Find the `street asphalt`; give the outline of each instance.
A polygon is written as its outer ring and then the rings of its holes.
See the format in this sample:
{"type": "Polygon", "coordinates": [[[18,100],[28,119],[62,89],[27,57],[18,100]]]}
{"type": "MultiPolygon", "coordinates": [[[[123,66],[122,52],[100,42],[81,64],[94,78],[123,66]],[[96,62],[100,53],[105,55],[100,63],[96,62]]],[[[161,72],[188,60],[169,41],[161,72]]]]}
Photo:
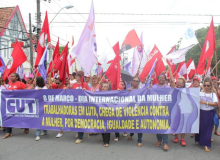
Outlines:
{"type": "MultiPolygon", "coordinates": [[[[74,132],[65,132],[61,138],[55,138],[57,131],[48,131],[48,135],[42,136],[40,141],[35,141],[35,134],[36,130],[31,129],[28,135],[22,135],[23,129],[13,129],[13,136],[9,138],[5,139],[0,139],[0,160],[149,160],[178,160],[176,159],[185,160],[192,160],[196,159],[201,160],[220,160],[220,136],[213,135],[214,142],[212,142],[211,152],[208,153],[204,151],[204,149],[194,142],[194,138],[191,138],[190,135],[186,135],[186,139],[187,147],[182,147],[179,142],[178,144],[173,143],[174,136],[169,134],[169,139],[168,143],[170,148],[168,151],[164,151],[162,146],[157,148],[155,145],[156,139],[156,135],[150,134],[144,134],[143,137],[142,147],[138,148],[137,145],[137,134],[134,135],[132,140],[128,142],[127,137],[120,137],[119,142],[114,142],[115,135],[111,133],[111,139],[109,147],[104,147],[102,142],[100,141],[101,137],[101,134],[94,136],[90,136],[89,139],[87,132],[84,136],[84,141],[80,144],[75,144],[74,132]]],[[[4,134],[1,128],[0,133],[1,138],[4,134]]]]}

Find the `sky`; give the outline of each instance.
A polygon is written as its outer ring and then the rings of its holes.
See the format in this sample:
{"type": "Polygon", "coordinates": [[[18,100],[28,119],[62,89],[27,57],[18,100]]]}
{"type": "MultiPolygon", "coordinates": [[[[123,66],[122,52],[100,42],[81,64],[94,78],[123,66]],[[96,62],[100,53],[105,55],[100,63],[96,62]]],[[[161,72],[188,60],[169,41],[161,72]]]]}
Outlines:
{"type": "MultiPolygon", "coordinates": [[[[142,31],[143,33],[143,40],[146,51],[148,46],[152,49],[155,43],[163,55],[164,55],[176,44],[183,35],[187,25],[187,21],[190,23],[193,30],[205,27],[208,27],[211,21],[211,15],[213,15],[215,25],[220,25],[220,15],[219,11],[220,1],[218,0],[138,0],[93,0],[95,13],[96,25],[95,23],[98,51],[97,49],[98,54],[105,54],[105,48],[114,45],[118,40],[121,45],[126,35],[130,30],[135,29],[139,37],[142,31]],[[200,16],[202,15],[209,15],[207,16],[200,16]],[[182,14],[179,16],[176,14],[182,14]]],[[[45,13],[47,10],[48,14],[49,22],[54,18],[55,14],[62,8],[69,5],[73,5],[74,7],[70,9],[63,9],[53,21],[50,25],[51,36],[53,41],[51,42],[55,45],[58,37],[60,37],[60,43],[63,47],[68,41],[72,42],[72,35],[76,45],[83,29],[89,13],[92,0],[51,0],[50,4],[47,0],[41,0],[41,20],[44,21],[45,13]]],[[[14,6],[19,5],[27,30],[29,21],[28,16],[30,12],[32,16],[32,24],[36,26],[36,0],[0,0],[0,6],[3,7],[14,6]]],[[[131,57],[133,50],[128,51],[130,57],[131,57]]]]}

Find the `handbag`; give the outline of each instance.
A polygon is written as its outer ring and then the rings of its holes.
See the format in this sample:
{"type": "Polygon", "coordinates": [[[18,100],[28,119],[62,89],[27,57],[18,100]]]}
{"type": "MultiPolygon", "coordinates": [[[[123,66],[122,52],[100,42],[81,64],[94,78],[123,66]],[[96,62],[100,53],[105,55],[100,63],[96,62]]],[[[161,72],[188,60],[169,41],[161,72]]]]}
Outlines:
{"type": "Polygon", "coordinates": [[[213,117],[214,124],[218,129],[219,126],[219,118],[216,112],[216,110],[214,110],[214,119],[213,117]]]}

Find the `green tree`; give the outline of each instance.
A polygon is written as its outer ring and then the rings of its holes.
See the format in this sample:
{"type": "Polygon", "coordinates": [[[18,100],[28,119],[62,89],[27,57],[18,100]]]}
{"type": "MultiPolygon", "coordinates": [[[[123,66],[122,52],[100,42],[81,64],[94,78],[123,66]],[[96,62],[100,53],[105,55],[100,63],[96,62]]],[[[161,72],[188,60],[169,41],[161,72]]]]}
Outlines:
{"type": "MultiPolygon", "coordinates": [[[[202,28],[195,31],[196,36],[199,42],[200,43],[196,45],[187,52],[186,57],[186,62],[188,61],[190,57],[194,60],[196,66],[198,65],[199,57],[200,59],[201,52],[204,42],[206,38],[206,37],[209,27],[205,28],[202,28]]],[[[216,26],[218,27],[215,27],[215,31],[216,45],[217,60],[220,60],[220,30],[220,26],[216,26]]],[[[211,66],[212,69],[214,67],[216,63],[215,59],[215,55],[213,55],[211,66]]],[[[218,75],[220,75],[220,70],[219,72],[220,66],[220,64],[219,63],[217,70],[218,68],[218,75]]],[[[177,43],[177,49],[181,41],[181,38],[177,43]]],[[[215,75],[215,72],[214,73],[215,75]]]]}

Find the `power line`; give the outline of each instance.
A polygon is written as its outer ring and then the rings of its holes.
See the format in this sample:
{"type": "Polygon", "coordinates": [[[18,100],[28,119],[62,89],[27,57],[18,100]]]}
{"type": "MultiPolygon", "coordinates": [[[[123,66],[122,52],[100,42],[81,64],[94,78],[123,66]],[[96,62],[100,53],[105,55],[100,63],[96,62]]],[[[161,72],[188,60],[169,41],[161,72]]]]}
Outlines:
{"type": "Polygon", "coordinates": [[[64,41],[67,41],[63,39],[58,36],[54,35],[55,34],[49,33],[52,35],[59,38],[60,39],[64,41]]]}
{"type": "MultiPolygon", "coordinates": [[[[50,10],[54,12],[54,10],[49,7],[46,3],[44,3],[50,10]]],[[[60,13],[58,15],[65,23],[66,21],[59,15],[60,13]]],[[[44,2],[44,1],[43,0],[43,2],[44,2]]],[[[57,13],[56,12],[56,14],[57,14],[57,13]]],[[[53,21],[53,23],[54,23],[54,22],[53,21]]]]}
{"type": "MultiPolygon", "coordinates": [[[[72,19],[73,19],[73,21],[74,21],[80,26],[81,25],[76,22],[78,21],[75,21],[75,19],[74,19],[70,16],[70,14],[67,15],[72,19]]],[[[60,7],[61,9],[61,6],[55,1],[54,1],[56,5],[60,7]]],[[[65,10],[63,11],[66,13],[67,13],[65,10]]]]}
{"type": "MultiPolygon", "coordinates": [[[[120,15],[129,16],[127,15],[131,16],[129,15],[139,16],[143,16],[147,15],[148,16],[220,16],[220,14],[162,14],[146,13],[147,14],[142,13],[138,14],[140,13],[96,13],[94,14],[101,15],[120,15]]],[[[61,14],[82,14],[80,15],[86,14],[90,14],[88,13],[81,13],[77,12],[79,13],[58,13],[61,14]]],[[[47,13],[50,14],[57,14],[55,13],[47,13]]]]}
{"type": "MultiPolygon", "coordinates": [[[[132,21],[134,22],[129,21],[131,22],[126,21],[128,22],[120,22],[122,21],[114,22],[109,22],[105,21],[107,22],[96,22],[94,23],[107,24],[112,24],[110,23],[119,24],[167,24],[178,25],[182,24],[180,25],[186,25],[186,22],[158,22],[160,21],[154,22],[150,22],[144,21],[140,22],[132,21]]],[[[190,24],[209,24],[211,23],[201,22],[190,22],[190,24]]],[[[63,22],[52,22],[55,23],[65,23],[63,22]]],[[[76,23],[74,22],[64,22],[67,23],[76,23]]],[[[76,22],[79,23],[87,23],[85,22],[76,22]]],[[[220,22],[215,23],[217,22],[214,23],[216,24],[220,24],[220,22]]]]}

